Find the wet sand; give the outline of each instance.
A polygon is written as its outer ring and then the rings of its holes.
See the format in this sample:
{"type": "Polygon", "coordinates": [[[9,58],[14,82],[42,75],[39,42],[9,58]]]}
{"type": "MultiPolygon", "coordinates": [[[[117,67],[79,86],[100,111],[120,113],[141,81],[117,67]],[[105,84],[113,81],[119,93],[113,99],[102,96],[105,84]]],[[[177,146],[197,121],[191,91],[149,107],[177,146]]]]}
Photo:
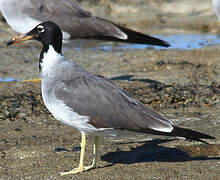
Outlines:
{"type": "MultiPolygon", "coordinates": [[[[64,55],[69,59],[76,62],[92,72],[111,78],[134,97],[141,101],[149,107],[169,118],[178,126],[194,129],[215,136],[217,140],[209,140],[209,145],[172,138],[139,134],[117,140],[107,139],[101,139],[98,156],[98,168],[81,174],[63,177],[58,176],[60,171],[67,171],[78,166],[80,137],[79,132],[55,120],[45,107],[41,95],[40,83],[8,82],[0,82],[0,179],[137,179],[220,179],[220,94],[220,46],[216,45],[194,50],[177,50],[173,49],[157,50],[151,48],[139,50],[115,50],[111,51],[95,50],[84,48],[80,50],[72,50],[72,46],[64,45],[64,55]]],[[[82,6],[97,15],[106,18],[151,35],[180,33],[185,34],[194,34],[207,33],[214,34],[219,32],[220,26],[212,8],[211,2],[203,0],[185,1],[164,1],[160,0],[156,1],[140,0],[135,1],[121,0],[117,4],[110,0],[105,0],[103,5],[96,1],[92,4],[88,1],[83,1],[82,6]]],[[[0,22],[0,78],[8,78],[27,79],[39,77],[38,58],[41,46],[37,43],[30,42],[9,47],[3,43],[15,34],[6,24],[0,22]]],[[[88,137],[86,156],[86,165],[92,162],[92,137],[88,137]]],[[[94,41],[83,45],[83,47],[92,47],[97,45],[94,41]]],[[[100,42],[97,44],[112,44],[100,42]]]]}

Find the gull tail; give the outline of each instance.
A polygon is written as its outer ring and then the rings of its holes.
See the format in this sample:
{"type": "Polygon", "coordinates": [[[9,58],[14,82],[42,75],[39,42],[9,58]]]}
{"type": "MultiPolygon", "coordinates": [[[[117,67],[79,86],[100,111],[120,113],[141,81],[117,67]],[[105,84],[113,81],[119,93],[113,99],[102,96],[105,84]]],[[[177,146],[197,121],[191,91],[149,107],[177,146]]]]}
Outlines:
{"type": "Polygon", "coordinates": [[[107,35],[98,35],[90,37],[87,37],[87,38],[104,40],[111,41],[126,43],[143,44],[153,45],[165,47],[169,47],[170,45],[169,43],[160,39],[150,36],[144,34],[119,25],[109,21],[99,18],[100,19],[106,22],[112,23],[110,24],[114,26],[123,34],[124,34],[124,37],[120,38],[117,33],[117,35],[113,36],[113,34],[107,35]]]}
{"type": "Polygon", "coordinates": [[[169,136],[173,136],[184,137],[184,138],[196,141],[202,142],[208,144],[208,143],[200,139],[215,139],[215,137],[199,132],[188,129],[178,127],[174,126],[174,129],[172,130],[173,131],[167,134],[169,136]]]}
{"type": "Polygon", "coordinates": [[[116,26],[129,37],[126,38],[128,39],[123,40],[122,38],[121,42],[129,43],[144,44],[155,45],[165,47],[169,47],[170,45],[169,43],[160,39],[150,36],[144,34],[127,28],[119,26],[119,25],[116,26]]]}

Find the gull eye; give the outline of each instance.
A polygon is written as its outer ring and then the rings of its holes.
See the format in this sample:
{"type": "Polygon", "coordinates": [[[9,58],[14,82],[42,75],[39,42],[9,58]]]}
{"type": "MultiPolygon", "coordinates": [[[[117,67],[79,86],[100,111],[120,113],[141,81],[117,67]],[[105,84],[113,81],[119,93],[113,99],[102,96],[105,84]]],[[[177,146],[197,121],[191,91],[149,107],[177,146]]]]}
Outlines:
{"type": "Polygon", "coordinates": [[[38,26],[37,29],[38,33],[40,33],[44,32],[44,30],[43,26],[38,26]]]}

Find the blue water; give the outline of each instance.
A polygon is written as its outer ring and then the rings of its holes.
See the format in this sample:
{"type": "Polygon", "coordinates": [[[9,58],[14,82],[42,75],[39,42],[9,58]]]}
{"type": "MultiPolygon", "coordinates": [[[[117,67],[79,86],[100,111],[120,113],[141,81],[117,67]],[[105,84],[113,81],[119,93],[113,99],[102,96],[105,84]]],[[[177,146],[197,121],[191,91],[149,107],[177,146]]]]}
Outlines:
{"type": "MultiPolygon", "coordinates": [[[[157,36],[157,37],[166,41],[170,43],[171,45],[172,46],[168,48],[170,49],[189,49],[187,50],[195,49],[199,49],[205,46],[217,44],[220,44],[220,37],[219,35],[201,34],[179,34],[175,35],[163,35],[157,36]]],[[[156,47],[156,46],[153,48],[158,49],[161,47],[156,47]]]]}
{"type": "Polygon", "coordinates": [[[19,79],[11,78],[0,78],[0,82],[10,82],[21,81],[19,79]]]}
{"type": "MultiPolygon", "coordinates": [[[[220,37],[219,35],[201,34],[177,34],[173,35],[162,35],[154,36],[170,43],[170,45],[169,49],[181,49],[188,50],[195,49],[199,49],[205,46],[217,44],[220,44],[220,37]]],[[[168,48],[157,46],[146,45],[134,44],[130,44],[116,43],[112,45],[102,45],[96,44],[92,47],[87,48],[93,50],[100,50],[109,51],[118,50],[137,49],[144,49],[148,48],[161,49],[166,49],[168,48]]],[[[73,49],[76,50],[84,49],[84,47],[82,46],[74,46],[73,49]]],[[[65,48],[65,50],[69,49],[70,48],[65,48]]]]}

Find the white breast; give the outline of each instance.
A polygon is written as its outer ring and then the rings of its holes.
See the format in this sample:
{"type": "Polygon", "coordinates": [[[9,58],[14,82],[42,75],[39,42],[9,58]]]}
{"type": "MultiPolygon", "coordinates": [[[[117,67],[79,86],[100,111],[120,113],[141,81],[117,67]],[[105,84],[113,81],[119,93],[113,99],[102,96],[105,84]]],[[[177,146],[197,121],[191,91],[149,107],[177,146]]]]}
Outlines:
{"type": "Polygon", "coordinates": [[[58,53],[54,50],[53,46],[50,45],[48,50],[47,52],[43,54],[43,58],[41,64],[40,63],[41,67],[41,76],[44,77],[48,76],[52,77],[54,74],[57,67],[61,61],[65,61],[66,60],[64,56],[63,55],[58,53]]]}
{"type": "MultiPolygon", "coordinates": [[[[58,53],[54,50],[53,46],[50,45],[48,51],[44,53],[41,65],[42,85],[42,93],[43,99],[45,104],[48,109],[56,119],[64,123],[74,127],[80,130],[85,129],[84,125],[85,126],[89,126],[88,122],[89,118],[90,117],[84,116],[82,116],[72,110],[72,109],[65,105],[65,103],[60,100],[57,99],[55,95],[54,90],[55,87],[49,87],[47,86],[51,86],[54,76],[56,76],[56,71],[59,71],[59,64],[63,63],[62,62],[62,61],[66,61],[65,57],[58,53]]],[[[86,128],[89,129],[89,127],[86,128]]]]}
{"type": "Polygon", "coordinates": [[[62,72],[57,72],[63,69],[60,66],[61,63],[62,65],[62,61],[67,61],[64,56],[58,53],[54,50],[53,46],[49,46],[48,52],[44,54],[43,57],[41,65],[42,87],[42,94],[44,102],[47,108],[52,114],[55,118],[56,119],[77,129],[86,133],[87,134],[95,134],[100,135],[115,136],[115,134],[113,133],[111,128],[103,128],[97,129],[93,126],[88,123],[89,122],[89,118],[88,116],[84,116],[79,114],[69,107],[62,101],[58,99],[55,95],[55,88],[53,82],[56,77],[56,82],[54,83],[59,83],[59,80],[57,80],[57,74],[61,74],[62,76],[62,72]]]}

